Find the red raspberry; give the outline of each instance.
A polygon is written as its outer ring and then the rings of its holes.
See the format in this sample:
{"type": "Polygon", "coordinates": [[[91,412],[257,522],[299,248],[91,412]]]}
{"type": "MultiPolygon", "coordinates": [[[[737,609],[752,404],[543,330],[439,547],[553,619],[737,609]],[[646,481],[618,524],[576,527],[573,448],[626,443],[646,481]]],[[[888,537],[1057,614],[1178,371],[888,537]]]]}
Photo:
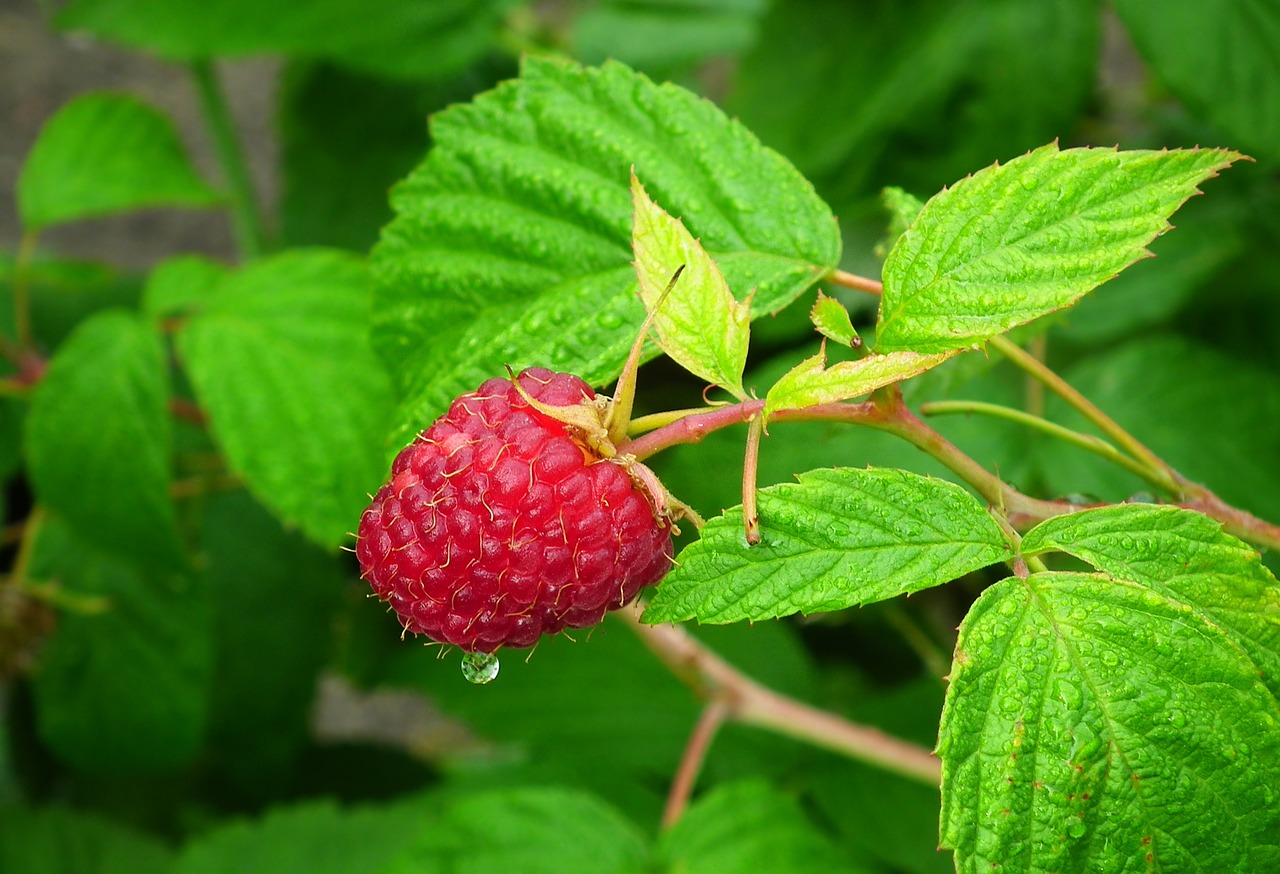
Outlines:
{"type": "MultiPolygon", "coordinates": [[[[364,575],[380,599],[389,602],[406,630],[473,652],[492,652],[502,646],[525,649],[542,635],[597,624],[606,612],[629,603],[643,587],[659,581],[671,567],[671,526],[646,489],[637,484],[623,463],[602,459],[565,424],[531,406],[508,379],[490,379],[476,391],[456,398],[447,412],[400,453],[392,465],[390,481],[380,489],[361,519],[356,550],[364,575]]],[[[578,377],[533,367],[516,377],[526,394],[544,406],[568,407],[596,399],[593,390],[578,377]]]]}

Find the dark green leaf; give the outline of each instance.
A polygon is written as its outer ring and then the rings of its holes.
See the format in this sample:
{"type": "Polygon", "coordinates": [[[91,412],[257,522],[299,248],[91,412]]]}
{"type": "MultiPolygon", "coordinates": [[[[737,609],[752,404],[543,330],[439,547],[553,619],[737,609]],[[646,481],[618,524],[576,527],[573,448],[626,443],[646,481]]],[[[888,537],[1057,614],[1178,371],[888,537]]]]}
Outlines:
{"type": "Polygon", "coordinates": [[[24,225],[31,231],[78,219],[158,206],[211,206],[218,197],[195,173],[169,120],[152,107],[129,95],[90,92],[68,102],[47,122],[25,162],[18,184],[18,210],[24,225]]]}
{"type": "Polygon", "coordinates": [[[14,874],[167,874],[174,868],[170,851],[157,840],[101,819],[61,808],[52,807],[36,810],[18,807],[0,807],[0,870],[14,874]]]}
{"type": "Polygon", "coordinates": [[[84,546],[62,525],[50,519],[41,526],[28,575],[32,580],[54,583],[71,597],[99,600],[100,611],[67,612],[60,618],[57,632],[40,652],[40,668],[33,678],[38,733],[59,757],[82,770],[112,774],[166,770],[186,764],[199,747],[207,716],[211,651],[207,599],[203,587],[191,578],[140,571],[84,546]]]}
{"type": "Polygon", "coordinates": [[[932,198],[893,247],[883,268],[884,286],[876,343],[881,351],[905,350],[931,352],[975,346],[984,340],[1068,305],[1145,255],[1145,245],[1169,227],[1167,219],[1202,183],[1241,156],[1221,150],[1125,151],[1080,148],[1061,151],[1053,143],[1004,164],[986,168],[932,198]]]}
{"type": "Polygon", "coordinates": [[[663,837],[660,846],[667,870],[684,874],[823,874],[834,871],[858,874],[866,869],[855,865],[836,848],[829,837],[818,829],[795,800],[776,787],[762,781],[723,784],[697,801],[663,837]]]}
{"type": "Polygon", "coordinates": [[[604,0],[590,5],[574,22],[574,56],[591,64],[613,59],[635,67],[650,70],[692,64],[712,57],[739,53],[753,42],[766,0],[662,0],[656,3],[633,0],[604,0]]]}
{"type": "Polygon", "coordinates": [[[1221,524],[1197,513],[1177,508],[1140,504],[1129,504],[1089,510],[1044,521],[1025,536],[1021,547],[1028,555],[1051,549],[1069,553],[1116,577],[1141,583],[1173,600],[1191,607],[1224,630],[1252,658],[1272,693],[1280,699],[1280,584],[1262,564],[1257,550],[1222,532],[1221,524]]]}
{"type": "Polygon", "coordinates": [[[1159,77],[1193,109],[1221,127],[1233,141],[1273,158],[1280,158],[1280,7],[1270,0],[1227,0],[1215,4],[1208,16],[1203,5],[1192,0],[1172,0],[1155,4],[1138,0],[1117,0],[1115,8],[1137,46],[1159,77]]]}
{"type": "Polygon", "coordinates": [[[632,271],[630,174],[632,166],[656,201],[679,218],[717,262],[737,298],[755,287],[754,314],[775,312],[811,285],[838,260],[840,243],[833,216],[794,169],[712,105],[672,85],[660,86],[616,63],[594,70],[548,60],[528,59],[521,78],[435,117],[431,128],[436,144],[425,163],[392,194],[396,216],[373,255],[379,285],[374,337],[406,397],[397,432],[401,442],[442,411],[453,397],[510,366],[540,365],[573,372],[600,386],[617,376],[643,316],[632,271]]]}
{"type": "Polygon", "coordinates": [[[636,874],[644,869],[649,851],[638,829],[623,816],[589,794],[567,789],[530,788],[494,791],[462,799],[445,811],[440,826],[425,834],[385,869],[387,874],[453,874],[457,872],[484,874],[519,871],[523,874],[636,874]]]}
{"type": "Polygon", "coordinates": [[[794,613],[825,612],[885,599],[937,585],[1009,557],[1011,551],[994,520],[976,499],[955,484],[890,469],[821,469],[798,475],[799,483],[774,486],[759,491],[761,544],[747,546],[740,507],[706,523],[698,540],[685,549],[645,611],[646,623],[675,622],[692,618],[712,623],[767,619],[794,613]]]}
{"type": "Polygon", "coordinates": [[[57,22],[63,28],[80,29],[176,60],[270,52],[329,58],[371,71],[411,77],[444,75],[461,68],[486,49],[510,0],[372,0],[354,4],[345,0],[319,0],[281,5],[245,0],[73,0],[58,13],[57,22]]]}
{"type": "Polygon", "coordinates": [[[161,568],[176,569],[186,564],[168,491],[172,454],[168,401],[169,389],[164,346],[152,327],[131,314],[115,311],[102,313],[83,323],[57,351],[33,396],[26,422],[26,441],[30,475],[40,502],[69,521],[85,540],[114,555],[161,568]]]}
{"type": "Polygon", "coordinates": [[[1223,632],[1192,609],[1138,583],[1082,574],[1040,573],[1023,580],[1008,579],[985,591],[962,625],[937,747],[943,762],[942,843],[957,850],[957,871],[990,871],[993,867],[1020,872],[1197,870],[1246,874],[1280,865],[1280,711],[1253,664],[1223,632]]]}
{"type": "Polygon", "coordinates": [[[297,250],[250,266],[228,278],[208,305],[188,322],[179,338],[179,347],[202,407],[208,412],[214,434],[232,466],[262,502],[323,546],[337,545],[354,528],[360,512],[384,472],[384,432],[390,398],[386,377],[367,341],[369,290],[365,265],[350,255],[325,250],[297,250]]]}

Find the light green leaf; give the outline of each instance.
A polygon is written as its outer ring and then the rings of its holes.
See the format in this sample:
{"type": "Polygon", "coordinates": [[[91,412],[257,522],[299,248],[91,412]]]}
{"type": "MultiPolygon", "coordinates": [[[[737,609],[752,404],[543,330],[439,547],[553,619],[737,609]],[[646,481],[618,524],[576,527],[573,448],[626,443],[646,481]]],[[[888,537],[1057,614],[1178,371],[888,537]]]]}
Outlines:
{"type": "Polygon", "coordinates": [[[692,618],[711,623],[767,619],[797,613],[826,612],[877,601],[943,584],[967,573],[1008,558],[1012,552],[995,522],[973,496],[954,484],[891,469],[818,469],[799,475],[798,482],[759,490],[760,545],[747,546],[740,507],[707,522],[698,540],[686,548],[644,612],[648,623],[675,622],[692,618]]]}
{"type": "Polygon", "coordinates": [[[1269,870],[1280,864],[1280,711],[1253,664],[1223,632],[1192,609],[1139,583],[1076,573],[1041,573],[996,584],[981,595],[962,625],[941,725],[938,752],[943,761],[942,843],[957,850],[957,871],[1082,872],[1210,871],[1237,874],[1269,870]]]}
{"type": "Polygon", "coordinates": [[[127,312],[109,311],[86,320],[56,352],[34,394],[26,420],[25,442],[30,474],[39,501],[68,521],[84,539],[110,554],[136,563],[173,570],[186,563],[168,490],[171,478],[172,450],[168,405],[169,383],[164,347],[154,328],[127,312]]]}
{"type": "Polygon", "coordinates": [[[875,245],[875,254],[881,259],[885,258],[889,252],[924,207],[924,203],[913,195],[898,187],[886,187],[881,194],[881,202],[889,214],[890,220],[885,238],[875,245]]]}
{"type": "Polygon", "coordinates": [[[657,3],[637,3],[632,0],[605,0],[588,5],[574,20],[573,56],[591,64],[613,59],[637,68],[650,70],[694,64],[718,56],[737,54],[752,43],[766,5],[765,0],[663,0],[657,3]]]}
{"type": "Polygon", "coordinates": [[[424,163],[392,193],[396,216],[372,256],[378,287],[375,311],[375,341],[405,398],[397,441],[402,442],[445,409],[450,399],[503,370],[536,364],[577,373],[596,386],[616,378],[644,316],[631,265],[632,206],[629,183],[632,166],[656,201],[678,216],[714,259],[737,297],[755,287],[753,314],[775,313],[838,263],[840,241],[834,218],[797,171],[711,104],[673,85],[660,86],[616,63],[595,69],[530,57],[520,78],[433,118],[434,147],[424,163]]]}
{"type": "Polygon", "coordinates": [[[170,121],[158,111],[134,97],[122,94],[88,93],[69,101],[46,123],[25,162],[18,183],[17,199],[20,218],[27,230],[38,230],[63,222],[151,207],[170,206],[203,207],[214,205],[219,197],[195,173],[170,121]]]}
{"type": "Polygon", "coordinates": [[[361,510],[384,473],[384,431],[390,405],[387,378],[368,345],[369,280],[364,265],[352,255],[324,250],[296,250],[252,265],[228,277],[205,308],[190,319],[179,336],[179,348],[200,404],[209,416],[212,431],[234,471],[242,477],[260,501],[322,545],[337,546],[353,528],[361,510]]]}
{"type": "Polygon", "coordinates": [[[667,870],[687,874],[823,874],[836,871],[858,874],[866,869],[852,863],[805,814],[799,803],[777,787],[762,781],[744,781],[719,786],[697,801],[662,838],[660,848],[667,870]]]}
{"type": "Polygon", "coordinates": [[[1145,245],[1169,228],[1168,217],[1197,190],[1197,185],[1241,157],[1226,150],[1120,151],[1105,149],[1072,149],[1061,151],[1053,143],[1006,163],[986,168],[932,198],[890,252],[883,269],[884,290],[875,345],[881,351],[908,350],[930,352],[972,347],[991,337],[1068,305],[1145,255],[1145,245]]]}
{"type": "Polygon", "coordinates": [[[0,870],[17,874],[168,874],[173,868],[172,854],[160,841],[107,820],[58,807],[35,809],[10,806],[0,808],[0,870]]]}
{"type": "Polygon", "coordinates": [[[439,802],[426,797],[413,797],[392,805],[342,808],[329,801],[312,802],[271,811],[258,820],[226,824],[205,833],[185,846],[174,874],[279,874],[304,871],[308,874],[344,874],[386,871],[398,854],[420,834],[436,825],[434,813],[439,802]]]}
{"type": "Polygon", "coordinates": [[[176,256],[165,260],[153,269],[144,286],[142,306],[144,312],[153,319],[181,315],[198,308],[211,298],[217,287],[229,272],[226,266],[200,255],[191,254],[176,256]]]}
{"type": "Polygon", "coordinates": [[[852,347],[862,344],[852,324],[848,311],[840,301],[825,295],[820,291],[810,314],[810,318],[819,333],[839,344],[852,347]]]}
{"type": "Polygon", "coordinates": [[[635,214],[632,242],[640,293],[647,311],[654,315],[653,323],[659,347],[685,369],[741,399],[746,398],[741,381],[747,355],[750,329],[750,301],[737,302],[716,264],[682,224],[659,207],[648,196],[638,178],[632,174],[631,185],[635,214]]]}
{"type": "Polygon", "coordinates": [[[1205,6],[1192,0],[1170,0],[1156,4],[1134,0],[1116,0],[1116,10],[1140,52],[1163,81],[1195,111],[1221,127],[1231,140],[1274,158],[1280,158],[1280,6],[1270,0],[1225,0],[1214,4],[1211,15],[1205,15],[1205,6]]]}
{"type": "Polygon", "coordinates": [[[1180,508],[1142,504],[1126,504],[1088,510],[1044,521],[1025,535],[1021,549],[1029,555],[1053,549],[1071,554],[1114,576],[1143,584],[1172,600],[1190,606],[1225,631],[1253,660],[1271,692],[1280,699],[1280,584],[1262,564],[1258,551],[1222,531],[1221,524],[1200,514],[1180,508]]]}
{"type": "Polygon", "coordinates": [[[490,791],[462,799],[447,809],[439,826],[424,835],[385,869],[386,874],[453,874],[457,872],[520,872],[524,874],[635,874],[645,869],[649,851],[637,828],[616,811],[592,796],[576,790],[545,788],[526,788],[490,791]]]}
{"type": "Polygon", "coordinates": [[[487,49],[510,0],[373,0],[353,4],[347,0],[310,0],[282,5],[244,0],[72,0],[56,16],[60,28],[84,30],[176,61],[267,52],[331,58],[352,66],[388,75],[418,77],[443,75],[460,69],[487,49]]]}
{"type": "Polygon", "coordinates": [[[805,360],[778,379],[766,396],[765,417],[780,410],[797,409],[824,403],[832,403],[865,395],[876,389],[918,375],[950,358],[957,350],[925,355],[909,351],[897,351],[884,354],[870,353],[863,357],[825,367],[825,350],[805,360]]]}
{"type": "Polygon", "coordinates": [[[101,612],[68,612],[60,617],[57,630],[40,652],[40,667],[32,678],[38,734],[61,759],[82,770],[102,774],[148,773],[176,768],[188,763],[199,747],[207,716],[211,652],[206,593],[196,580],[184,576],[141,571],[87,547],[62,524],[50,518],[41,525],[29,572],[31,580],[55,583],[71,597],[101,600],[101,612]]]}

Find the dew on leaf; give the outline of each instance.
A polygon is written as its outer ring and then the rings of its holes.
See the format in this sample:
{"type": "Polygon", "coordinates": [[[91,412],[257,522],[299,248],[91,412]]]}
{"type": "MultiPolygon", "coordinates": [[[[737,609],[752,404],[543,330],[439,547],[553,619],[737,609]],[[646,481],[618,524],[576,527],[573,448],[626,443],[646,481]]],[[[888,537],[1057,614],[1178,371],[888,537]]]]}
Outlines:
{"type": "Polygon", "coordinates": [[[461,663],[463,675],[469,682],[476,684],[486,684],[492,681],[498,674],[500,666],[498,657],[492,653],[465,653],[461,663]]]}

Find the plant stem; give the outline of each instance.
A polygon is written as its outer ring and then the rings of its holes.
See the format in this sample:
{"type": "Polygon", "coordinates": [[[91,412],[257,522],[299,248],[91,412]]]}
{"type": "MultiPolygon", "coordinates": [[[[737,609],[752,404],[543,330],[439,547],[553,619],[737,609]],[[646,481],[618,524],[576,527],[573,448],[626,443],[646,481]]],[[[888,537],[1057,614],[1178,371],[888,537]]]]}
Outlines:
{"type": "Polygon", "coordinates": [[[206,59],[191,61],[190,68],[198,93],[201,106],[217,157],[230,190],[230,208],[233,227],[241,259],[247,261],[262,255],[266,248],[265,236],[257,198],[242,146],[231,118],[227,103],[213,63],[206,59]]]}
{"type": "Polygon", "coordinates": [[[825,277],[828,281],[853,289],[876,295],[883,294],[883,285],[880,281],[841,270],[836,269],[825,277]]]}
{"type": "Polygon", "coordinates": [[[920,625],[898,599],[892,599],[882,603],[889,622],[909,646],[920,658],[927,672],[932,676],[940,680],[946,675],[949,669],[950,659],[944,651],[920,625]]]}
{"type": "Polygon", "coordinates": [[[757,506],[757,488],[760,447],[763,429],[763,416],[755,416],[749,422],[744,460],[742,490],[742,502],[746,542],[750,545],[757,545],[761,539],[757,506]]]}
{"type": "Polygon", "coordinates": [[[712,698],[705,706],[687,744],[667,799],[662,819],[662,827],[667,830],[679,820],[687,804],[711,743],[720,727],[730,714],[727,702],[721,698],[712,698]]]}
{"type": "Polygon", "coordinates": [[[660,412],[634,418],[629,422],[628,435],[640,435],[665,426],[685,417],[701,413],[710,412],[718,408],[714,406],[703,406],[705,407],[691,408],[660,412]]]}
{"type": "Polygon", "coordinates": [[[1121,452],[1109,443],[1093,435],[1077,432],[1033,414],[996,404],[976,401],[941,401],[922,404],[919,411],[926,416],[965,413],[978,413],[1015,422],[1094,453],[1126,469],[1158,488],[1165,488],[1164,482],[1143,465],[1121,452]]]}
{"type": "Polygon", "coordinates": [[[921,783],[936,787],[940,781],[940,763],[927,749],[891,736],[871,727],[850,722],[838,716],[784,696],[765,687],[740,672],[676,625],[652,626],[641,623],[636,610],[619,611],[650,649],[680,678],[706,699],[722,701],[729,718],[741,723],[771,730],[885,769],[921,783]]]}
{"type": "Polygon", "coordinates": [[[34,348],[34,337],[32,325],[30,303],[30,268],[37,248],[38,232],[26,229],[21,236],[15,260],[12,288],[15,335],[19,354],[27,353],[34,348]]]}

